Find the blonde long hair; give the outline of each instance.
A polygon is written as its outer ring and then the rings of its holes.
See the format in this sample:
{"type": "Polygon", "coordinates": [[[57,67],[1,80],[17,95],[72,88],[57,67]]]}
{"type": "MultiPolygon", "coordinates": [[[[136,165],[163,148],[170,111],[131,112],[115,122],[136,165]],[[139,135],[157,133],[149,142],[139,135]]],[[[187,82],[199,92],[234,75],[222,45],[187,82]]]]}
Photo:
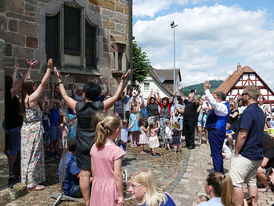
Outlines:
{"type": "Polygon", "coordinates": [[[144,185],[146,189],[146,193],[143,200],[139,205],[143,205],[145,202],[147,206],[159,206],[163,203],[165,204],[167,200],[167,198],[165,194],[163,193],[159,193],[157,190],[153,176],[151,170],[145,169],[137,171],[136,172],[132,174],[131,179],[133,179],[142,185],[144,185]]]}
{"type": "Polygon", "coordinates": [[[97,125],[96,128],[96,132],[95,141],[97,148],[99,148],[103,146],[107,137],[113,134],[113,132],[114,132],[121,127],[121,120],[119,116],[115,115],[112,114],[105,117],[104,120],[100,121],[97,125]]]}
{"type": "Polygon", "coordinates": [[[214,193],[216,197],[221,197],[221,199],[222,203],[226,206],[229,206],[233,205],[233,188],[232,181],[229,175],[224,175],[220,173],[216,172],[212,172],[214,173],[210,173],[207,178],[207,182],[210,187],[210,184],[213,188],[214,193]]]}

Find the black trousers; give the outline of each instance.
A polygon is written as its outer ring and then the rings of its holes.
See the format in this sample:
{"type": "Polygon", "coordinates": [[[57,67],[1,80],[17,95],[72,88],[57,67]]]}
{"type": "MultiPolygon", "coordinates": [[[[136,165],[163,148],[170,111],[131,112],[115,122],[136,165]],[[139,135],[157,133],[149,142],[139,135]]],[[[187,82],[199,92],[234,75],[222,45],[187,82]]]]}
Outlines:
{"type": "Polygon", "coordinates": [[[187,147],[192,147],[190,146],[194,147],[194,143],[195,127],[196,126],[195,123],[197,121],[191,120],[185,120],[184,118],[183,127],[183,131],[185,136],[186,146],[187,147]]]}

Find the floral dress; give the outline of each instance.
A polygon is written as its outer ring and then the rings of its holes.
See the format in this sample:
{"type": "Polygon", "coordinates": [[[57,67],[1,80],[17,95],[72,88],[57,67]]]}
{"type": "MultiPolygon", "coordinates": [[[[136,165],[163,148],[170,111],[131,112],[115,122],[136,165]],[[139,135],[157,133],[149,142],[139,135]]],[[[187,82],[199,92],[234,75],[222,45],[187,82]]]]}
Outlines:
{"type": "Polygon", "coordinates": [[[45,181],[44,153],[43,148],[42,124],[42,114],[40,109],[37,104],[34,108],[26,108],[24,120],[23,125],[21,131],[21,182],[27,185],[28,188],[31,188],[45,181]]]}

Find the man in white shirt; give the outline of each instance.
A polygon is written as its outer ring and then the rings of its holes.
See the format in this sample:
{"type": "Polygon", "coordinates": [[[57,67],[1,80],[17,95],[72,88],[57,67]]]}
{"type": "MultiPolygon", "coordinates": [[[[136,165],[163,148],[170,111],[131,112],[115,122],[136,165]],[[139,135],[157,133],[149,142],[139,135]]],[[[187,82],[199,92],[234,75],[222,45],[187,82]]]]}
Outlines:
{"type": "Polygon", "coordinates": [[[204,81],[204,87],[206,98],[206,99],[212,107],[212,109],[209,114],[205,128],[208,130],[208,135],[213,163],[215,172],[219,172],[224,173],[223,167],[222,148],[224,140],[226,136],[226,125],[230,112],[228,103],[224,100],[226,100],[226,95],[222,92],[218,92],[213,95],[210,93],[209,88],[210,90],[210,85],[208,81],[204,81]]]}

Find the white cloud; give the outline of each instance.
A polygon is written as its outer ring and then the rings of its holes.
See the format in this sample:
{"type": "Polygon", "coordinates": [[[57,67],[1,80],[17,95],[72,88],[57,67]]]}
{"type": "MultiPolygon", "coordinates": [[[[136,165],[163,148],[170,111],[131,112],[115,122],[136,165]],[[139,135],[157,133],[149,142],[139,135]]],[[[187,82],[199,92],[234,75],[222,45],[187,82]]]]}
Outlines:
{"type": "Polygon", "coordinates": [[[134,35],[139,46],[146,51],[153,66],[157,68],[173,68],[173,32],[170,27],[170,22],[174,20],[177,25],[176,30],[176,67],[180,67],[185,72],[183,76],[186,81],[190,84],[203,82],[205,73],[207,73],[208,78],[224,79],[228,76],[227,71],[235,70],[238,63],[242,63],[242,66],[248,65],[252,68],[267,82],[271,82],[270,87],[274,88],[273,74],[274,62],[274,30],[266,29],[264,25],[268,24],[266,17],[267,15],[265,10],[248,11],[236,6],[230,6],[216,5],[209,7],[197,7],[190,9],[185,9],[179,12],[173,13],[150,20],[137,20],[134,26],[134,35]]]}
{"type": "Polygon", "coordinates": [[[168,8],[171,3],[171,0],[134,0],[133,3],[133,15],[137,17],[146,17],[144,16],[154,17],[155,14],[159,12],[168,8]]]}

